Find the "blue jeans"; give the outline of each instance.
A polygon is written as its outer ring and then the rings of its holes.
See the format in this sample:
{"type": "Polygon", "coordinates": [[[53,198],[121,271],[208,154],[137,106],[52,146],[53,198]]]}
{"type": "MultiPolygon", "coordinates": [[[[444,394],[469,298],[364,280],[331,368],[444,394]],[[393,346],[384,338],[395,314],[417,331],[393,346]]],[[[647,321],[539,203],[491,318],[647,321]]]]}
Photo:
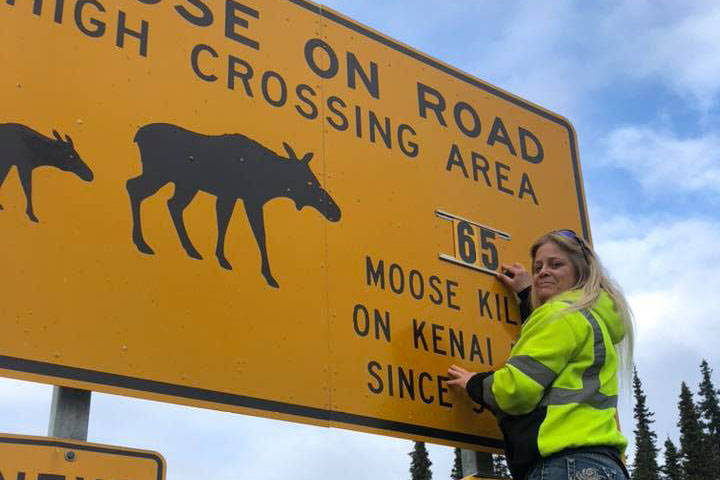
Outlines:
{"type": "Polygon", "coordinates": [[[591,453],[570,453],[568,454],[549,457],[538,462],[528,475],[527,480],[623,480],[627,478],[621,467],[611,458],[601,454],[591,453]]]}

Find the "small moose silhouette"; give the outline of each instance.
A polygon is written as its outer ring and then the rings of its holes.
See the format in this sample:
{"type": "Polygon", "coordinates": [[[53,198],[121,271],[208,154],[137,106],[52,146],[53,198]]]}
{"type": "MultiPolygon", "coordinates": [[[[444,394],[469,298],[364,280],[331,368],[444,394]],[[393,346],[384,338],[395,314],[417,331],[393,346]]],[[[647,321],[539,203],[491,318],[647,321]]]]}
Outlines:
{"type": "Polygon", "coordinates": [[[272,288],[280,286],[271,274],[266,246],[263,207],[271,199],[281,197],[292,198],[298,211],[306,206],[313,207],[331,222],[340,221],[341,210],[321,184],[308,166],[314,153],[308,153],[300,160],[288,143],[282,143],[289,157],[281,156],[257,142],[241,134],[229,134],[212,136],[196,133],[171,124],[156,123],[140,127],[134,139],[140,151],[142,166],[142,174],[127,181],[126,185],[131,204],[133,223],[132,238],[138,249],[147,254],[155,253],[143,238],[140,214],[140,203],[171,181],[175,186],[174,195],[166,202],[182,246],[191,258],[203,259],[188,237],[183,218],[183,212],[199,190],[217,196],[216,209],[218,233],[215,253],[220,265],[228,270],[232,268],[225,256],[224,249],[226,231],[237,200],[243,199],[246,214],[257,243],[261,257],[261,273],[272,288]]]}
{"type": "Polygon", "coordinates": [[[45,136],[24,125],[15,123],[0,124],[0,187],[12,166],[16,166],[26,199],[26,213],[31,221],[38,222],[38,218],[34,215],[32,200],[32,172],[35,168],[43,166],[50,166],[76,174],[81,179],[89,182],[93,180],[93,173],[80,157],[74,146],[72,139],[66,134],[64,140],[57,131],[53,130],[54,139],[45,136]]]}

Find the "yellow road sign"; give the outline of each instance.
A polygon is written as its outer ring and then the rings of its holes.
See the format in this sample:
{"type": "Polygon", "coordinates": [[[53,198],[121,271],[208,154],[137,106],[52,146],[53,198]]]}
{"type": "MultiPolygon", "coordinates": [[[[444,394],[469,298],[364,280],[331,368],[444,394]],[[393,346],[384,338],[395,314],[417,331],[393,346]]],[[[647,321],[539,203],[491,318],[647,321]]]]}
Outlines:
{"type": "Polygon", "coordinates": [[[41,437],[0,434],[0,478],[19,478],[56,480],[81,478],[104,479],[163,480],[165,476],[165,462],[161,455],[156,452],[132,449],[47,437],[41,437]]]}
{"type": "Polygon", "coordinates": [[[450,363],[484,372],[501,366],[520,327],[514,296],[503,289],[492,275],[504,261],[525,261],[530,241],[552,228],[572,228],[590,237],[574,132],[567,120],[427,56],[321,6],[301,0],[154,1],[68,0],[40,2],[9,1],[0,3],[0,61],[7,72],[0,79],[0,222],[4,279],[0,371],[7,376],[324,425],[344,427],[475,448],[501,447],[495,420],[445,384],[450,363]]]}

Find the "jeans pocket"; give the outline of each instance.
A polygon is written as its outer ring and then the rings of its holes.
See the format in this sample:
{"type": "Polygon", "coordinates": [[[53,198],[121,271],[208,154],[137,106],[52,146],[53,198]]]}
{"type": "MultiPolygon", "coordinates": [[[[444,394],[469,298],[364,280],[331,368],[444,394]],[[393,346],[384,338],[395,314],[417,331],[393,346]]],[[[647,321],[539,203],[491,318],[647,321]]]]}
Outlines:
{"type": "Polygon", "coordinates": [[[572,475],[568,467],[568,480],[616,480],[616,474],[615,469],[608,466],[605,462],[601,462],[591,457],[584,455],[579,455],[573,459],[573,470],[572,475]]]}

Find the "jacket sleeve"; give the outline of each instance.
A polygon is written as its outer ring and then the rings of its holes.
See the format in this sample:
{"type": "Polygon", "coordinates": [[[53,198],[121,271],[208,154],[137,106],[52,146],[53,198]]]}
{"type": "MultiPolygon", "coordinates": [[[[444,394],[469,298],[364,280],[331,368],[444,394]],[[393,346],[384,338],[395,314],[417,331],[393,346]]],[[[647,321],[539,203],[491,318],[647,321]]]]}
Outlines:
{"type": "Polygon", "coordinates": [[[497,414],[522,415],[530,412],[537,407],[545,392],[553,383],[557,376],[565,367],[574,355],[580,344],[577,333],[573,329],[570,323],[570,318],[577,313],[564,314],[560,312],[568,306],[558,302],[551,302],[537,309],[533,313],[523,329],[520,337],[505,365],[492,374],[472,377],[466,388],[471,397],[497,414]]]}
{"type": "Polygon", "coordinates": [[[527,287],[518,293],[521,323],[524,323],[529,317],[532,312],[531,297],[531,287],[527,287]]]}

